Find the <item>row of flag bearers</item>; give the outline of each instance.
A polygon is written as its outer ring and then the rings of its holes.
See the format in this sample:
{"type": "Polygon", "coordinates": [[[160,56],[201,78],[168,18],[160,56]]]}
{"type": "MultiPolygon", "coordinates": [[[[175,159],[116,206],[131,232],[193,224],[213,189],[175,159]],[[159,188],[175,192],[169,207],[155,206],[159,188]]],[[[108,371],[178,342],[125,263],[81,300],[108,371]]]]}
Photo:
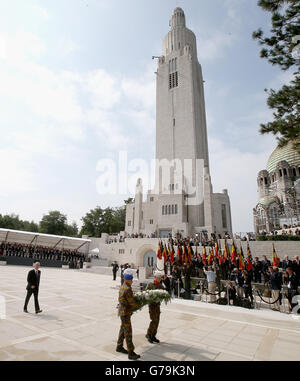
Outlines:
{"type": "MultiPolygon", "coordinates": [[[[198,253],[198,249],[196,246],[196,250],[194,253],[193,247],[189,244],[183,243],[177,245],[176,256],[173,244],[167,246],[166,244],[159,242],[157,253],[158,260],[163,260],[164,264],[168,263],[172,264],[176,262],[181,264],[186,263],[192,263],[193,259],[200,258],[205,266],[212,265],[215,261],[220,265],[226,262],[231,262],[234,266],[239,268],[242,272],[244,270],[251,271],[254,265],[252,255],[248,241],[247,243],[247,254],[245,258],[242,246],[238,250],[233,240],[231,251],[226,240],[223,251],[220,244],[217,240],[214,247],[209,247],[207,253],[207,248],[203,245],[202,254],[198,253]]],[[[273,250],[272,265],[278,267],[280,262],[273,243],[273,250]]]]}

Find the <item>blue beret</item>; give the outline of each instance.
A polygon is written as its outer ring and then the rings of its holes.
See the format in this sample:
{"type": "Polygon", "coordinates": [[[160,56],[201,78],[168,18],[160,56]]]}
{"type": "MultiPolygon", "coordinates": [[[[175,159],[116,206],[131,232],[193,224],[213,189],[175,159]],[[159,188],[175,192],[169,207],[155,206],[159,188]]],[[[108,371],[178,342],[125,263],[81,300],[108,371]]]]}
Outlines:
{"type": "Polygon", "coordinates": [[[132,280],[133,278],[133,276],[129,274],[125,274],[124,277],[125,280],[132,280]]]}

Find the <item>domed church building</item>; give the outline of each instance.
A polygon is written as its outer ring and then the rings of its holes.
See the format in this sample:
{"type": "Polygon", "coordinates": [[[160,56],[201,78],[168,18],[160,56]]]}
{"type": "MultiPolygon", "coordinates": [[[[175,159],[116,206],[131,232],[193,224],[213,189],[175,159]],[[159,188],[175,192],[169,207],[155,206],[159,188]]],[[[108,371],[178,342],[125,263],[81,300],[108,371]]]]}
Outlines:
{"type": "Polygon", "coordinates": [[[259,202],[253,210],[254,216],[254,227],[257,234],[265,232],[269,233],[274,230],[284,228],[284,225],[290,226],[297,225],[300,221],[300,154],[293,147],[292,141],[284,147],[277,147],[273,152],[269,158],[266,169],[259,171],[257,179],[259,202]]]}

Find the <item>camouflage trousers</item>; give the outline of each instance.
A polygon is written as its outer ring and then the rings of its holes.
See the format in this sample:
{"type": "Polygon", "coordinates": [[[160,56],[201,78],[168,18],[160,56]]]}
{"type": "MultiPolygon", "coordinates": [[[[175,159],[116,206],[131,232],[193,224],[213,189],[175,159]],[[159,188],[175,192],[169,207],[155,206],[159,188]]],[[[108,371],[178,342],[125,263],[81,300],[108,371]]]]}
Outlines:
{"type": "Polygon", "coordinates": [[[147,334],[151,336],[156,336],[160,318],[160,309],[159,307],[157,308],[149,308],[150,320],[150,324],[148,329],[147,334]]]}
{"type": "Polygon", "coordinates": [[[117,345],[118,347],[122,347],[124,342],[124,338],[126,341],[128,353],[134,350],[134,346],[132,340],[132,331],[131,320],[131,316],[125,315],[127,316],[121,316],[121,325],[119,333],[118,341],[117,345]]]}

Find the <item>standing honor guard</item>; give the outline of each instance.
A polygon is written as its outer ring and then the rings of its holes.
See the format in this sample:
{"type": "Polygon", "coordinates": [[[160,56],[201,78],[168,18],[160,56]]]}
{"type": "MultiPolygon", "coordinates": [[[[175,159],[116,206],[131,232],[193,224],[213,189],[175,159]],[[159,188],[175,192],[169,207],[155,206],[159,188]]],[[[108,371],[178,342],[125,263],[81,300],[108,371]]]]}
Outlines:
{"type": "Polygon", "coordinates": [[[27,281],[28,283],[26,288],[27,290],[27,295],[25,300],[24,309],[24,313],[28,313],[27,309],[28,303],[32,294],[34,295],[35,310],[36,314],[43,312],[41,311],[39,306],[38,297],[39,287],[41,272],[39,269],[41,263],[37,262],[35,263],[34,264],[34,269],[28,272],[27,281]]]}
{"type": "MultiPolygon", "coordinates": [[[[158,327],[160,318],[160,302],[156,303],[149,304],[150,324],[147,332],[146,337],[150,343],[158,343],[160,342],[156,337],[158,327]]],[[[147,290],[165,289],[161,283],[162,278],[164,275],[164,273],[159,271],[155,271],[157,272],[154,272],[154,281],[153,283],[149,283],[146,289],[147,290]]]]}
{"type": "Polygon", "coordinates": [[[141,357],[134,352],[134,346],[132,340],[132,335],[131,316],[133,312],[141,307],[134,299],[133,294],[131,287],[133,280],[132,270],[127,268],[124,272],[124,282],[121,287],[119,293],[119,314],[121,321],[121,325],[118,340],[116,351],[122,353],[128,354],[128,358],[131,360],[136,360],[141,357]],[[126,340],[127,350],[123,347],[124,339],[126,340]]]}

